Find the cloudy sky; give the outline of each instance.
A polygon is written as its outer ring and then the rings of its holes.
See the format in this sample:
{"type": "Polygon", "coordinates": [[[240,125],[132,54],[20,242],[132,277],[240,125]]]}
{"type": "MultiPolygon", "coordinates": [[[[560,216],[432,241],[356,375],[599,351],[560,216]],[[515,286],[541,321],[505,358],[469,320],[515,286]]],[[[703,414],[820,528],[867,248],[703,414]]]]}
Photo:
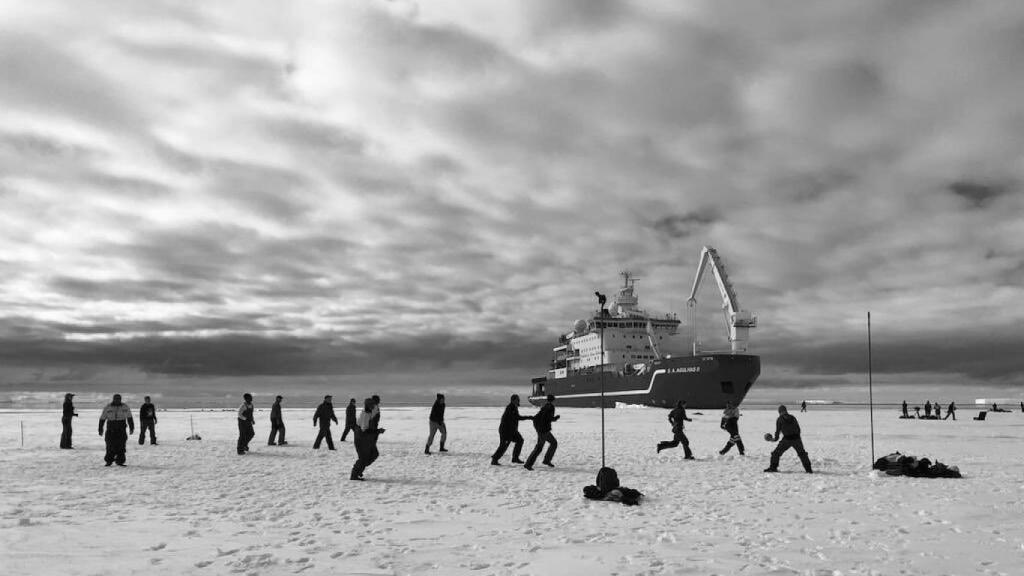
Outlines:
{"type": "MultiPolygon", "coordinates": [[[[639,274],[641,303],[655,311],[683,313],[701,245],[715,245],[729,266],[743,306],[760,316],[751,347],[764,358],[761,387],[811,387],[822,391],[866,380],[865,312],[872,311],[875,379],[894,385],[947,384],[1017,394],[1024,392],[1024,194],[1024,5],[1017,1],[824,1],[804,2],[550,0],[390,2],[2,2],[0,14],[0,381],[7,389],[173,385],[237,390],[251,382],[324,384],[389,382],[429,387],[486,386],[520,391],[545,370],[553,339],[593,308],[593,290],[613,291],[624,268],[639,274]]],[[[704,339],[712,343],[724,328],[711,316],[704,339]]],[[[699,300],[713,313],[719,303],[713,286],[699,300]]]]}

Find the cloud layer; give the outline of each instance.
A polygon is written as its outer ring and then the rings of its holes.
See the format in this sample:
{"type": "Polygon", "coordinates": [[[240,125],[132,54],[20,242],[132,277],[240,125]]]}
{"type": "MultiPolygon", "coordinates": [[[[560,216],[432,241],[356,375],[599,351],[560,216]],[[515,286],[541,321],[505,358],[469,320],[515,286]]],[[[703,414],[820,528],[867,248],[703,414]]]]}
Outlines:
{"type": "MultiPolygon", "coordinates": [[[[682,312],[701,244],[716,245],[729,265],[744,305],[760,315],[753,348],[764,356],[765,381],[819,381],[863,370],[864,313],[870,309],[891,360],[881,368],[893,375],[936,371],[991,385],[1024,386],[1018,327],[1023,320],[1024,182],[1024,6],[1010,1],[969,5],[953,2],[536,2],[219,3],[215,5],[115,2],[4,4],[0,9],[0,332],[5,383],[22,382],[29,368],[75,366],[83,382],[121,370],[184,376],[365,374],[380,371],[512,369],[527,376],[544,371],[551,340],[590,310],[593,289],[611,290],[623,268],[641,274],[641,300],[654,310],[682,312]]],[[[719,331],[714,291],[702,291],[709,344],[719,331]]]]}

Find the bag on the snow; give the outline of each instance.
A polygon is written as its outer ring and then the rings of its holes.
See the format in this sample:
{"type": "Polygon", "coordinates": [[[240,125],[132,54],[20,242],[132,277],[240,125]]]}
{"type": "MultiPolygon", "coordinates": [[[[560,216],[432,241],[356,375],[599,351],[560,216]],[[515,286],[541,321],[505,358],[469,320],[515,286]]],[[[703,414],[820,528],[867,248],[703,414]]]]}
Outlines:
{"type": "Polygon", "coordinates": [[[596,484],[599,490],[606,493],[619,487],[620,485],[616,470],[609,467],[602,467],[597,474],[596,484]]]}

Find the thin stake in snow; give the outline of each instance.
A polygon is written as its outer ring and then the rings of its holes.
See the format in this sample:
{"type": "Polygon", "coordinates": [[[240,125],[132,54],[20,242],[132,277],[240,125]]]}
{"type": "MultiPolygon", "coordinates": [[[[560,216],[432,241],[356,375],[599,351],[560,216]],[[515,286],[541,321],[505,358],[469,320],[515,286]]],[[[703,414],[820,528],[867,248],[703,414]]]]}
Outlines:
{"type": "Polygon", "coordinates": [[[873,411],[873,396],[872,373],[871,340],[871,322],[870,311],[867,311],[867,318],[868,344],[868,362],[869,384],[869,410],[870,426],[871,448],[871,459],[872,465],[875,461],[874,440],[873,411]]]}

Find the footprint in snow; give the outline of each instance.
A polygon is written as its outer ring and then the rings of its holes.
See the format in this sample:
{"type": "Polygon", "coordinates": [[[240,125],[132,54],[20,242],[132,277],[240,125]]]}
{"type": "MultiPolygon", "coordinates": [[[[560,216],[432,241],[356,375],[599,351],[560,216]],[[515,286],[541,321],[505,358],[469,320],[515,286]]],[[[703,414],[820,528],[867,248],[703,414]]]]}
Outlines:
{"type": "Polygon", "coordinates": [[[149,548],[148,550],[153,551],[158,551],[163,549],[166,548],[167,544],[165,543],[160,543],[156,545],[149,548]]]}

